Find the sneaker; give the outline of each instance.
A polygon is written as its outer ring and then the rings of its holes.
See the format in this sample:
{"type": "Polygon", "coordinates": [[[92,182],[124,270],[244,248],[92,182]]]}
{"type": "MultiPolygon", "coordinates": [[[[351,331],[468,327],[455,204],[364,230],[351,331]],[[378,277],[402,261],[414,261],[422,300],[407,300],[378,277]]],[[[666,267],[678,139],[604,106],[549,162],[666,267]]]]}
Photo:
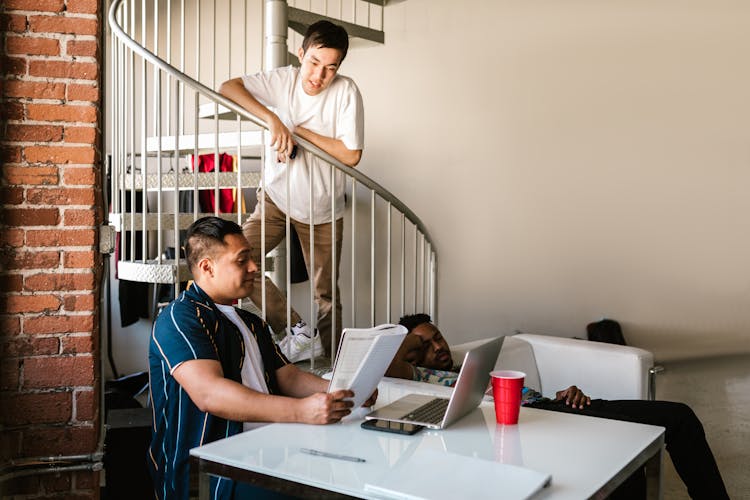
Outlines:
{"type": "Polygon", "coordinates": [[[313,337],[310,328],[303,320],[291,327],[291,333],[284,337],[279,343],[281,349],[290,362],[294,363],[314,357],[320,357],[323,353],[323,348],[319,333],[316,331],[313,337]]]}

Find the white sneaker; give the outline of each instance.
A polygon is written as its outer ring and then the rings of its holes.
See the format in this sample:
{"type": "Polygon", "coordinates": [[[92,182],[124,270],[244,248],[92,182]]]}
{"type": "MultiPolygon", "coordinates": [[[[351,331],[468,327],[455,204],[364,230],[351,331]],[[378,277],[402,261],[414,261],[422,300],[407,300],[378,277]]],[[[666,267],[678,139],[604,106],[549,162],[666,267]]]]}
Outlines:
{"type": "Polygon", "coordinates": [[[282,351],[292,364],[293,363],[323,355],[323,348],[319,333],[316,331],[314,337],[311,333],[310,328],[303,320],[291,327],[291,332],[280,341],[279,345],[282,351]]]}

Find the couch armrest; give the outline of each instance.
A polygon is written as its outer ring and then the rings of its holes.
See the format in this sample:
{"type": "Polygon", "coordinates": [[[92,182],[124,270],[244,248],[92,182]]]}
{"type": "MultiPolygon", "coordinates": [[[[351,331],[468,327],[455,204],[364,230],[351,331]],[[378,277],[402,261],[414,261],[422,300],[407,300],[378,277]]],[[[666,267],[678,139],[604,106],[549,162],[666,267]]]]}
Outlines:
{"type": "Polygon", "coordinates": [[[592,398],[615,399],[649,399],[649,371],[653,366],[653,354],[643,349],[632,347],[575,339],[529,334],[518,334],[514,338],[528,342],[532,347],[537,366],[542,392],[546,397],[554,397],[556,392],[575,384],[592,398]]]}

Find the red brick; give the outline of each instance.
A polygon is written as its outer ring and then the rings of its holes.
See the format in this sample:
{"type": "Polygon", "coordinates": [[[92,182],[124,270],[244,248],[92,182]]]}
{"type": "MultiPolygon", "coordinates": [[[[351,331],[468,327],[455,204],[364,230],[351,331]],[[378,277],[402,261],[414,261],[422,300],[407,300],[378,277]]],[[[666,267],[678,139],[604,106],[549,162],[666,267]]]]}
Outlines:
{"type": "Polygon", "coordinates": [[[77,421],[90,421],[94,419],[98,406],[98,402],[94,390],[89,390],[85,391],[75,391],[75,404],[76,412],[75,416],[77,421]]]}
{"type": "Polygon", "coordinates": [[[93,147],[76,147],[54,146],[29,146],[24,149],[24,156],[26,160],[31,163],[50,163],[59,164],[64,163],[87,164],[93,163],[95,159],[95,151],[93,147]]]}
{"type": "Polygon", "coordinates": [[[32,120],[47,121],[54,122],[58,121],[95,123],[97,119],[97,110],[94,106],[80,105],[64,105],[42,104],[30,104],[26,106],[27,119],[32,120]]]}
{"type": "Polygon", "coordinates": [[[67,9],[69,12],[82,13],[96,14],[98,11],[98,4],[97,0],[67,0],[67,9]]]}
{"type": "MultiPolygon", "coordinates": [[[[63,301],[63,306],[66,311],[72,311],[83,312],[83,311],[94,312],[95,300],[94,295],[71,295],[65,297],[63,301]]],[[[90,352],[89,350],[84,352],[90,352]]]]}
{"type": "Polygon", "coordinates": [[[62,345],[62,354],[86,354],[93,353],[93,343],[91,335],[86,335],[84,336],[65,336],[61,337],[62,345]]]}
{"type": "Polygon", "coordinates": [[[92,426],[67,426],[59,428],[32,428],[24,430],[22,449],[22,455],[27,456],[82,454],[95,452],[98,435],[97,427],[92,426]]]}
{"type": "Polygon", "coordinates": [[[7,10],[37,11],[50,12],[63,12],[64,0],[5,0],[4,4],[7,10]]]}
{"type": "Polygon", "coordinates": [[[14,499],[20,496],[23,498],[29,498],[29,495],[34,495],[30,498],[39,498],[37,495],[40,489],[39,476],[30,476],[22,477],[24,476],[14,478],[5,485],[3,491],[4,495],[14,499]]]}
{"type": "Polygon", "coordinates": [[[23,276],[19,274],[6,274],[0,275],[0,290],[3,290],[5,292],[18,292],[22,291],[23,276]]]}
{"type": "Polygon", "coordinates": [[[21,160],[21,148],[16,146],[3,146],[1,150],[1,158],[3,163],[19,163],[21,160]]]}
{"type": "Polygon", "coordinates": [[[63,183],[66,185],[78,185],[91,186],[96,185],[97,178],[96,174],[96,170],[90,167],[78,167],[74,168],[70,167],[66,167],[63,171],[63,183]]]}
{"type": "Polygon", "coordinates": [[[93,205],[95,201],[95,194],[92,189],[76,188],[29,188],[26,192],[26,201],[32,204],[47,205],[93,205]]]}
{"type": "Polygon", "coordinates": [[[93,387],[95,380],[93,356],[45,356],[28,358],[24,359],[23,388],[43,388],[74,387],[78,386],[93,387]]]}
{"type": "Polygon", "coordinates": [[[6,229],[0,232],[0,246],[19,247],[23,245],[24,239],[24,229],[6,229]]]}
{"type": "MultiPolygon", "coordinates": [[[[43,475],[39,478],[42,490],[47,494],[52,493],[69,492],[72,484],[72,474],[68,473],[62,473],[60,474],[49,474],[43,475]]],[[[67,494],[65,498],[70,498],[67,494]]]]}
{"type": "MultiPolygon", "coordinates": [[[[22,203],[24,199],[24,189],[20,187],[0,187],[0,200],[2,200],[2,203],[6,205],[17,205],[22,203]]],[[[5,236],[1,230],[0,232],[0,241],[4,241],[6,240],[5,236]]],[[[12,246],[18,246],[13,244],[12,246]]],[[[22,244],[22,237],[21,242],[22,244]]]]}
{"type": "Polygon", "coordinates": [[[93,315],[75,316],[65,316],[49,315],[29,318],[25,318],[23,322],[23,332],[28,335],[39,334],[85,333],[90,333],[93,329],[93,315]]]}
{"type": "Polygon", "coordinates": [[[24,281],[24,288],[28,291],[61,291],[84,290],[94,290],[94,274],[90,272],[84,273],[70,273],[66,274],[54,273],[41,273],[26,277],[24,281]]]}
{"type": "Polygon", "coordinates": [[[94,226],[97,222],[97,212],[93,210],[66,209],[64,212],[64,226],[94,226]]]}
{"type": "Polygon", "coordinates": [[[13,431],[5,429],[0,434],[0,460],[9,459],[18,456],[22,438],[21,432],[17,430],[13,431]]]}
{"type": "Polygon", "coordinates": [[[45,77],[66,78],[89,80],[96,80],[98,76],[98,63],[68,61],[36,60],[30,60],[28,67],[29,75],[45,77]]]}
{"type": "Polygon", "coordinates": [[[78,101],[99,102],[99,89],[96,85],[76,84],[72,83],[67,85],[67,99],[70,101],[78,101]]]}
{"type": "Polygon", "coordinates": [[[66,46],[66,52],[68,56],[73,56],[96,57],[98,53],[98,43],[94,40],[69,40],[66,46]]]}
{"type": "Polygon", "coordinates": [[[0,59],[0,64],[3,68],[3,73],[6,75],[26,76],[29,66],[27,58],[2,56],[0,59]]]}
{"type": "Polygon", "coordinates": [[[11,358],[22,358],[31,356],[52,355],[60,354],[60,343],[58,337],[20,337],[16,336],[5,344],[5,355],[11,358]]]}
{"type": "Polygon", "coordinates": [[[23,188],[19,187],[0,187],[0,201],[5,205],[18,205],[23,203],[23,197],[24,193],[23,188]]]}
{"type": "Polygon", "coordinates": [[[8,80],[5,84],[5,97],[49,99],[63,99],[65,96],[65,83],[42,82],[15,80],[8,80]]]}
{"type": "Polygon", "coordinates": [[[86,19],[61,16],[57,16],[29,16],[29,27],[31,31],[42,33],[62,33],[84,35],[98,35],[98,21],[95,19],[86,19]]]}
{"type": "Polygon", "coordinates": [[[0,110],[0,116],[4,117],[5,120],[23,120],[25,112],[24,105],[20,103],[12,102],[7,102],[0,110]]]}
{"type": "Polygon", "coordinates": [[[60,253],[56,251],[46,251],[42,252],[18,252],[10,255],[5,264],[7,269],[13,270],[28,269],[53,269],[59,267],[60,261],[60,253]]]}
{"type": "Polygon", "coordinates": [[[92,144],[96,144],[97,134],[97,129],[94,127],[64,127],[64,139],[67,144],[79,143],[92,144]]]}
{"type": "Polygon", "coordinates": [[[93,269],[95,264],[95,251],[66,251],[63,255],[64,268],[86,268],[93,269]]]}
{"type": "Polygon", "coordinates": [[[16,316],[4,315],[0,317],[0,328],[5,335],[6,336],[12,336],[20,334],[21,328],[20,318],[16,316]]]}
{"type": "Polygon", "coordinates": [[[16,32],[18,33],[26,31],[27,27],[27,19],[25,15],[11,14],[3,14],[2,19],[3,31],[10,32],[16,32]]]}
{"type": "Polygon", "coordinates": [[[95,244],[96,240],[96,232],[92,229],[84,230],[30,230],[26,232],[26,244],[31,247],[46,246],[91,246],[95,244]]]}
{"type": "Polygon", "coordinates": [[[59,297],[51,295],[10,295],[5,298],[6,313],[43,313],[56,312],[60,309],[61,301],[59,297]]]}
{"type": "MultiPolygon", "coordinates": [[[[3,357],[2,361],[0,364],[0,389],[5,390],[17,390],[19,383],[19,377],[21,361],[22,360],[3,357]]],[[[2,431],[0,435],[3,435],[2,431]]]]}
{"type": "Polygon", "coordinates": [[[8,397],[6,403],[1,411],[5,424],[12,426],[47,423],[61,423],[70,421],[72,414],[72,392],[59,392],[24,394],[16,394],[8,397]]]}
{"type": "Polygon", "coordinates": [[[15,209],[6,209],[4,215],[6,224],[10,226],[42,226],[55,225],[59,224],[60,220],[59,210],[55,208],[42,208],[38,209],[30,208],[19,208],[15,209]]]}
{"type": "Polygon", "coordinates": [[[97,473],[87,472],[79,472],[75,474],[75,482],[74,482],[76,490],[91,490],[95,488],[95,484],[98,489],[99,479],[97,473]]]}
{"type": "Polygon", "coordinates": [[[60,44],[58,40],[50,38],[38,37],[31,37],[15,36],[6,38],[6,51],[8,54],[25,55],[49,55],[51,56],[60,54],[60,44]]]}
{"type": "Polygon", "coordinates": [[[63,128],[60,126],[38,125],[14,124],[7,124],[6,129],[5,140],[9,141],[26,142],[56,142],[62,140],[63,134],[63,128]]]}
{"type": "Polygon", "coordinates": [[[58,168],[53,166],[48,167],[10,166],[6,165],[3,170],[3,176],[9,184],[20,185],[57,185],[59,181],[58,174],[58,168]]]}

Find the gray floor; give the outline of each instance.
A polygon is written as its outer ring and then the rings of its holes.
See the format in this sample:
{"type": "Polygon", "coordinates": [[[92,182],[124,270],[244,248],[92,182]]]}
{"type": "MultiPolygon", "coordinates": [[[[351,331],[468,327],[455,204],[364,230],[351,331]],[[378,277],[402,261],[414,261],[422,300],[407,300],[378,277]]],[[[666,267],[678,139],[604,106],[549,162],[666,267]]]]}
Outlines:
{"type": "MultiPolygon", "coordinates": [[[[665,363],[666,371],[659,375],[657,386],[657,398],[684,402],[690,405],[703,423],[708,441],[712,448],[731,498],[736,499],[750,499],[750,412],[750,354],[740,356],[665,363]]],[[[666,458],[664,466],[664,498],[669,500],[690,498],[670,461],[666,458]]]]}

